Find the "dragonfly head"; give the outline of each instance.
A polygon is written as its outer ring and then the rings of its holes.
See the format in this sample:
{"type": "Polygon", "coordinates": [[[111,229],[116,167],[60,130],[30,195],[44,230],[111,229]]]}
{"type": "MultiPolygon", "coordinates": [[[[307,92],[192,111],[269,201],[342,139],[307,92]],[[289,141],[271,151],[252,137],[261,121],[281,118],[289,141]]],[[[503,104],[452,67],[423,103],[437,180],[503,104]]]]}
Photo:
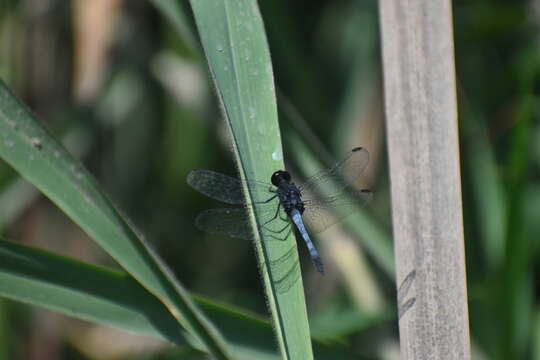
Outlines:
{"type": "Polygon", "coordinates": [[[290,174],[286,171],[279,170],[279,171],[274,172],[274,173],[271,178],[271,181],[274,186],[279,187],[283,182],[290,183],[291,179],[291,178],[290,174]]]}

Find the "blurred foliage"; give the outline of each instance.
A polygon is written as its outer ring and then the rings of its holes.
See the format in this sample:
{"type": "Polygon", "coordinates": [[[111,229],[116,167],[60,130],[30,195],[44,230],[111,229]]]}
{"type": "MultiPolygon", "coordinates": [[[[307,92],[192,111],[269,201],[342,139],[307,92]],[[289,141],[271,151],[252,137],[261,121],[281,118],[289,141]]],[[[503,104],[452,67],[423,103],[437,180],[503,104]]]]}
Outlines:
{"type": "MultiPolygon", "coordinates": [[[[191,168],[202,167],[235,174],[229,142],[198,43],[188,2],[176,2],[183,15],[173,20],[160,11],[165,2],[115,1],[4,0],[0,6],[0,76],[91,171],[117,204],[141,230],[189,290],[266,315],[265,301],[251,244],[201,233],[191,224],[198,211],[216,205],[187,186],[184,179],[191,168]]],[[[538,118],[538,61],[540,6],[538,2],[513,1],[461,0],[453,2],[458,96],[460,100],[460,128],[465,230],[471,333],[475,358],[496,359],[540,359],[538,295],[540,221],[540,128],[538,118]]],[[[372,221],[390,235],[389,183],[384,144],[377,1],[260,1],[274,65],[276,83],[283,95],[280,111],[286,159],[292,169],[301,169],[305,150],[326,164],[354,146],[367,146],[373,159],[363,182],[376,193],[369,210],[372,221]]],[[[340,263],[340,247],[322,239],[323,254],[332,264],[329,276],[317,277],[301,249],[313,333],[346,344],[359,354],[376,358],[396,358],[397,323],[394,311],[395,291],[391,275],[370,251],[362,252],[364,241],[344,227],[342,238],[351,240],[358,262],[349,268],[340,263]],[[350,277],[366,286],[359,289],[351,286],[350,277]]],[[[0,168],[1,235],[24,243],[94,263],[116,266],[50,202],[27,185],[4,163],[0,168]]],[[[93,325],[7,301],[0,302],[0,359],[34,359],[46,352],[54,359],[99,359],[104,355],[87,351],[93,325]]],[[[137,358],[199,358],[191,349],[168,355],[152,348],[137,358]]],[[[114,358],[133,358],[133,354],[121,346],[114,358]]]]}

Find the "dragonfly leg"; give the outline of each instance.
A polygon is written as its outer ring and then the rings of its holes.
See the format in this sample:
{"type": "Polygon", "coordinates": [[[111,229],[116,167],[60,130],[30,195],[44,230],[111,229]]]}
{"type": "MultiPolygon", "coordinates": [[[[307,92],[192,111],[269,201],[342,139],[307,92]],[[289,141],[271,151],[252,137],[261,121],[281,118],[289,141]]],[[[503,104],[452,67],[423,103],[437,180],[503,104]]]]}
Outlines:
{"type": "Polygon", "coordinates": [[[268,232],[267,235],[269,237],[279,241],[283,241],[287,239],[289,236],[292,230],[292,227],[290,223],[289,222],[286,226],[281,229],[276,231],[266,228],[264,229],[268,232]],[[272,235],[275,234],[281,234],[284,230],[288,229],[287,233],[283,236],[278,237],[277,235],[272,235]],[[268,234],[268,233],[272,233],[273,234],[268,234]]]}
{"type": "MultiPolygon", "coordinates": [[[[255,204],[265,204],[275,199],[278,195],[277,194],[264,201],[256,202],[252,203],[255,204]]],[[[274,192],[275,194],[275,191],[271,191],[274,192]]]]}

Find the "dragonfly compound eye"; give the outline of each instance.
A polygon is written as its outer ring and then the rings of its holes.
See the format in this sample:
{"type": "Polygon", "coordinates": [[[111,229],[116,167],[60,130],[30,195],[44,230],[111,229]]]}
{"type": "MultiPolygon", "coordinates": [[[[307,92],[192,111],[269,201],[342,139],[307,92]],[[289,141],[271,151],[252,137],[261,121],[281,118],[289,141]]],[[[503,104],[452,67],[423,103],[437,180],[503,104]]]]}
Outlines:
{"type": "Polygon", "coordinates": [[[274,186],[279,187],[282,181],[289,182],[291,181],[291,177],[289,173],[286,171],[279,170],[274,173],[271,178],[271,181],[274,186]]]}

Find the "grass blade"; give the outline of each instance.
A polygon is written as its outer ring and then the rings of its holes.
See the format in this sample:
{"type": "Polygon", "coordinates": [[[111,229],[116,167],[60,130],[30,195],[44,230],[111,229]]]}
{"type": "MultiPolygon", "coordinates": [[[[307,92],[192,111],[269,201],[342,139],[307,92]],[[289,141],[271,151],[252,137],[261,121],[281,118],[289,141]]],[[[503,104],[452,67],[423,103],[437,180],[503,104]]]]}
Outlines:
{"type": "Polygon", "coordinates": [[[24,246],[0,239],[0,280],[3,285],[0,289],[0,295],[7,298],[57,311],[77,318],[121,328],[129,331],[163,339],[176,343],[184,343],[181,328],[164,306],[153,296],[128,275],[77,261],[45,251],[24,246]]]}
{"type": "MultiPolygon", "coordinates": [[[[268,180],[274,171],[284,168],[280,136],[277,119],[277,111],[270,58],[262,21],[256,1],[250,0],[237,1],[216,0],[212,1],[191,1],[196,22],[218,95],[232,136],[234,149],[241,178],[252,180],[268,180]]],[[[310,340],[304,296],[298,263],[298,256],[293,236],[289,235],[285,241],[256,242],[256,246],[263,279],[281,353],[284,359],[309,359],[313,357],[310,340]]],[[[259,194],[247,193],[248,199],[259,199],[259,194]]],[[[252,222],[255,226],[258,219],[255,212],[252,222]]],[[[258,238],[265,237],[260,232],[258,238]]]]}
{"type": "MultiPolygon", "coordinates": [[[[127,274],[85,263],[44,251],[0,239],[0,281],[3,285],[0,289],[0,296],[25,303],[42,307],[78,318],[173,342],[177,344],[186,344],[185,334],[163,304],[127,274]]],[[[243,311],[219,304],[200,296],[194,296],[194,300],[215,324],[224,331],[229,342],[234,347],[233,356],[239,359],[278,359],[272,333],[272,328],[269,323],[243,311]]],[[[321,359],[349,359],[354,357],[335,344],[331,345],[316,344],[316,349],[321,359]]]]}
{"type": "Polygon", "coordinates": [[[0,156],[24,177],[54,202],[76,223],[87,233],[128,272],[147,289],[163,302],[181,325],[206,346],[208,351],[218,358],[223,359],[228,358],[225,342],[220,335],[196,308],[185,291],[128,222],[114,207],[79,161],[73,158],[65,149],[33,116],[29,110],[11,94],[6,85],[0,81],[0,156]]]}

